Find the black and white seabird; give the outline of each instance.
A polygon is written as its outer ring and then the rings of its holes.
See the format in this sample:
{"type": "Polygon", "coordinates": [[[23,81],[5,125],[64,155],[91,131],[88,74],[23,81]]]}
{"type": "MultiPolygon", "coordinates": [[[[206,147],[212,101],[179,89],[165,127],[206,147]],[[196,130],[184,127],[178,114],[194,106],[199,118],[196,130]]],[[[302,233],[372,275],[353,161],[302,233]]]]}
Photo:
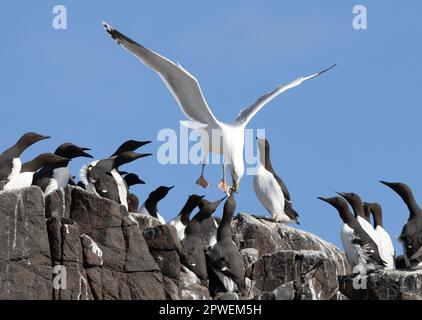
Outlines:
{"type": "Polygon", "coordinates": [[[271,215],[273,220],[277,222],[290,223],[299,223],[298,220],[299,215],[293,208],[289,192],[286,186],[280,177],[275,172],[272,166],[270,156],[270,146],[268,140],[257,138],[260,160],[257,170],[254,176],[253,183],[255,194],[261,203],[271,215]]]}
{"type": "MultiPolygon", "coordinates": [[[[121,164],[117,164],[111,172],[111,174],[115,180],[117,184],[119,195],[120,203],[126,207],[126,209],[130,209],[128,207],[127,194],[128,196],[128,187],[122,176],[122,172],[121,174],[119,168],[121,164]]],[[[127,140],[119,146],[116,150],[110,157],[115,157],[128,152],[133,152],[139,148],[152,142],[151,141],[147,141],[127,140]]],[[[149,154],[143,154],[143,157],[149,156],[153,154],[147,153],[149,154]]]]}
{"type": "Polygon", "coordinates": [[[28,187],[32,185],[35,172],[47,165],[55,166],[56,164],[58,167],[69,164],[68,163],[70,160],[59,156],[52,153],[42,153],[32,160],[23,164],[19,174],[12,177],[4,186],[4,190],[13,190],[28,187]]]}
{"type": "MultiPolygon", "coordinates": [[[[201,228],[201,233],[205,246],[205,248],[207,248],[214,245],[217,241],[217,231],[219,224],[217,218],[212,215],[209,216],[209,217],[202,219],[200,224],[201,228]]],[[[206,199],[203,199],[199,202],[198,207],[200,210],[205,206],[209,205],[210,202],[206,199]]]]}
{"type": "MultiPolygon", "coordinates": [[[[128,192],[127,196],[128,212],[136,212],[138,211],[139,203],[139,199],[135,194],[131,193],[130,192],[130,187],[136,185],[141,184],[145,184],[145,182],[144,181],[140,179],[138,175],[134,173],[126,173],[124,177],[124,181],[126,185],[128,192]]],[[[119,174],[121,175],[122,174],[119,170],[119,174]]]]}
{"type": "Polygon", "coordinates": [[[204,158],[200,178],[195,182],[206,189],[209,185],[204,176],[205,161],[209,152],[223,155],[223,180],[217,185],[220,189],[227,193],[230,189],[226,182],[226,166],[228,162],[232,181],[232,191],[237,192],[240,181],[244,173],[244,164],[243,159],[245,127],[258,112],[273,99],[285,92],[300,85],[304,82],[317,77],[334,67],[334,66],[312,75],[298,78],[286,85],[281,85],[271,92],[262,96],[251,106],[241,111],[233,123],[223,123],[214,116],[203,96],[198,80],[180,65],[148,49],[119,32],[107,23],[103,22],[104,28],[117,43],[130,52],[158,74],[174,96],[187,120],[181,123],[192,129],[202,128],[206,130],[210,139],[202,139],[204,153],[204,158]],[[222,134],[212,134],[217,131],[222,134]]]}
{"type": "Polygon", "coordinates": [[[128,193],[126,184],[117,171],[120,166],[151,154],[142,154],[131,151],[127,151],[113,157],[92,162],[89,164],[82,167],[80,171],[80,179],[85,186],[86,190],[99,196],[107,198],[123,205],[128,209],[127,200],[127,195],[128,193]],[[116,179],[115,175],[113,175],[113,170],[121,179],[116,179]]]}
{"type": "Polygon", "coordinates": [[[209,218],[216,210],[218,206],[226,197],[214,202],[207,202],[191,220],[188,224],[185,230],[185,237],[181,243],[182,248],[181,251],[181,261],[183,265],[191,271],[203,282],[208,278],[207,268],[205,254],[204,250],[205,246],[202,236],[201,222],[205,219],[209,218]]]}
{"type": "Polygon", "coordinates": [[[175,226],[177,232],[177,236],[180,242],[184,239],[185,235],[185,229],[190,220],[190,215],[194,209],[198,206],[200,202],[204,197],[199,195],[194,194],[189,196],[185,204],[182,208],[177,216],[169,222],[169,224],[175,226]]]}
{"type": "Polygon", "coordinates": [[[346,201],[340,197],[326,198],[319,197],[319,199],[328,203],[337,209],[340,216],[343,222],[343,226],[341,232],[341,238],[347,259],[354,273],[368,273],[372,271],[385,268],[386,262],[382,260],[379,252],[378,245],[373,240],[365,231],[354,216],[352,214],[346,201]],[[358,266],[358,270],[354,269],[358,266]]]}
{"type": "MultiPolygon", "coordinates": [[[[145,201],[141,207],[138,211],[138,214],[146,214],[151,216],[159,220],[162,224],[166,224],[166,223],[163,217],[159,214],[157,206],[159,201],[161,201],[167,195],[170,190],[174,188],[174,186],[168,187],[164,186],[160,186],[149,194],[148,198],[145,201]]],[[[136,217],[136,214],[132,215],[136,217]]]]}
{"type": "Polygon", "coordinates": [[[206,253],[208,263],[210,264],[211,268],[227,292],[233,292],[238,290],[242,292],[245,290],[245,271],[243,262],[238,248],[232,239],[232,230],[231,223],[236,208],[236,204],[233,193],[231,193],[224,206],[222,219],[217,230],[217,240],[216,244],[209,248],[206,253]]]}
{"type": "Polygon", "coordinates": [[[344,192],[336,192],[341,196],[349,203],[353,210],[355,217],[359,223],[366,232],[374,241],[378,246],[379,244],[378,234],[375,230],[371,223],[367,221],[366,215],[364,209],[363,202],[358,194],[352,192],[348,193],[344,192]]]}
{"type": "Polygon", "coordinates": [[[5,184],[20,173],[22,164],[20,158],[21,154],[30,146],[35,143],[42,140],[48,139],[51,137],[42,135],[32,132],[28,132],[21,136],[21,138],[11,147],[3,152],[0,156],[0,180],[5,182],[1,184],[5,184]]]}
{"type": "Polygon", "coordinates": [[[382,210],[381,205],[375,202],[373,203],[366,203],[365,201],[364,205],[365,215],[372,214],[374,222],[374,228],[378,235],[379,243],[379,247],[380,253],[382,258],[387,264],[386,268],[391,270],[394,269],[395,253],[394,247],[390,235],[386,231],[383,226],[382,214],[382,210]]]}
{"type": "MultiPolygon", "coordinates": [[[[55,190],[60,189],[66,186],[72,178],[70,173],[70,169],[69,165],[58,167],[55,165],[46,165],[42,169],[35,173],[34,178],[33,184],[39,186],[43,191],[46,197],[55,190]]],[[[94,158],[85,151],[91,150],[88,148],[80,147],[72,143],[63,143],[55,150],[55,154],[64,158],[71,159],[69,160],[80,157],[94,158]]]]}
{"type": "Polygon", "coordinates": [[[403,253],[407,268],[414,269],[422,269],[422,211],[417,202],[410,187],[403,183],[394,183],[382,181],[381,182],[396,192],[402,199],[407,206],[409,211],[409,217],[402,230],[399,240],[403,246],[403,253]]]}

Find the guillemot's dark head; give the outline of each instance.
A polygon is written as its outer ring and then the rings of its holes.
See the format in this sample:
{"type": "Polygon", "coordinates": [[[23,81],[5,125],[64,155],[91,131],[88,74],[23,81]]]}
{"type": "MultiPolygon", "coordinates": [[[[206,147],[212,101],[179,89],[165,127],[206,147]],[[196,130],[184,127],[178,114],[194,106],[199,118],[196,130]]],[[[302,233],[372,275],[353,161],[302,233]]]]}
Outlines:
{"type": "Polygon", "coordinates": [[[140,179],[138,175],[133,173],[129,173],[124,176],[124,179],[128,187],[139,184],[145,184],[145,182],[144,181],[140,179]]]}
{"type": "Polygon", "coordinates": [[[35,172],[41,168],[48,165],[54,167],[52,168],[66,167],[71,159],[64,158],[59,156],[52,153],[44,153],[37,156],[37,157],[30,161],[23,164],[22,167],[21,172],[35,172]]]}
{"type": "Polygon", "coordinates": [[[73,159],[79,157],[93,158],[93,156],[85,152],[91,150],[88,148],[80,147],[72,143],[63,143],[56,149],[55,154],[66,158],[73,159]]]}
{"type": "Polygon", "coordinates": [[[138,153],[131,151],[128,151],[121,153],[116,156],[115,161],[114,168],[117,169],[118,169],[121,165],[129,163],[143,157],[151,156],[153,154],[148,153],[144,154],[138,153]]]}
{"type": "Polygon", "coordinates": [[[403,183],[395,182],[391,182],[381,181],[379,182],[389,187],[404,199],[410,194],[412,194],[412,192],[409,186],[403,183]]]}
{"type": "Polygon", "coordinates": [[[374,219],[375,228],[377,226],[379,226],[383,227],[382,218],[382,208],[380,204],[375,202],[373,203],[368,203],[366,202],[364,203],[365,215],[369,214],[367,221],[370,222],[370,213],[371,215],[371,212],[374,219]]]}
{"type": "Polygon", "coordinates": [[[174,186],[168,187],[164,186],[160,186],[152,192],[150,193],[149,197],[157,202],[161,200],[165,197],[166,197],[169,191],[174,188],[174,186]]]}
{"type": "Polygon", "coordinates": [[[325,197],[318,197],[318,199],[319,199],[330,204],[337,209],[340,210],[348,209],[348,205],[346,201],[343,198],[339,197],[323,198],[325,197]]]}
{"type": "Polygon", "coordinates": [[[199,205],[204,196],[194,194],[189,196],[185,204],[180,211],[178,215],[179,216],[181,217],[181,222],[186,226],[189,221],[189,219],[190,215],[195,208],[199,205]]]}
{"type": "Polygon", "coordinates": [[[129,151],[134,151],[143,146],[147,144],[151,143],[151,141],[143,141],[131,140],[127,140],[129,141],[125,141],[122,145],[121,144],[118,148],[113,154],[111,157],[116,156],[122,153],[129,151]]]}
{"type": "Polygon", "coordinates": [[[321,200],[328,203],[338,210],[338,212],[344,223],[348,223],[349,224],[352,220],[356,220],[350,212],[348,204],[343,198],[339,197],[326,198],[322,197],[317,198],[321,200]]]}
{"type": "Polygon", "coordinates": [[[51,136],[46,136],[33,132],[27,132],[29,133],[25,133],[18,141],[18,144],[21,144],[27,147],[30,146],[35,143],[42,140],[49,139],[50,137],[51,136]]]}
{"type": "Polygon", "coordinates": [[[209,200],[203,199],[201,200],[198,206],[202,215],[203,218],[206,218],[210,216],[215,212],[217,208],[227,197],[226,195],[225,197],[213,202],[207,201],[209,200]]]}
{"type": "Polygon", "coordinates": [[[346,200],[352,207],[354,211],[356,217],[359,216],[363,218],[365,218],[365,214],[363,208],[363,204],[362,200],[358,194],[351,192],[335,192],[338,194],[346,200]]]}

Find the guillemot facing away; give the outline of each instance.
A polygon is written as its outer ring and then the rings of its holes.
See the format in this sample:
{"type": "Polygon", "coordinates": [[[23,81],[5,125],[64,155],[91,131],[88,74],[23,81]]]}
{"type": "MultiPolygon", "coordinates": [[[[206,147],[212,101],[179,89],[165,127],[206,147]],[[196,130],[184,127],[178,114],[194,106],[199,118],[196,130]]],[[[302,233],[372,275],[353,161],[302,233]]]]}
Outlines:
{"type": "Polygon", "coordinates": [[[135,42],[103,21],[104,28],[117,43],[140,59],[143,63],[158,73],[175,98],[187,120],[181,123],[192,129],[202,128],[207,131],[207,139],[202,139],[204,155],[201,174],[196,183],[205,188],[210,184],[204,179],[204,171],[208,152],[223,154],[223,180],[217,185],[220,189],[227,193],[230,189],[226,182],[226,163],[228,163],[232,180],[232,191],[237,192],[240,181],[244,173],[244,164],[243,160],[245,128],[251,119],[268,103],[280,94],[300,85],[305,81],[319,76],[334,67],[335,65],[318,73],[305,77],[301,77],[285,85],[281,85],[271,92],[262,96],[250,107],[241,111],[233,124],[223,123],[216,118],[208,106],[203,95],[197,79],[181,66],[135,42]],[[217,129],[222,135],[214,134],[217,129]]]}
{"type": "Polygon", "coordinates": [[[182,247],[180,255],[181,255],[181,261],[184,266],[190,270],[198,277],[201,282],[205,282],[208,277],[206,261],[204,249],[205,244],[202,238],[201,222],[205,219],[209,218],[216,210],[218,206],[226,197],[214,202],[207,202],[191,220],[188,224],[185,230],[185,237],[181,243],[182,247]]]}
{"type": "Polygon", "coordinates": [[[9,181],[20,173],[22,164],[20,158],[21,154],[30,146],[37,142],[43,140],[48,139],[51,137],[41,135],[37,133],[32,132],[28,132],[21,136],[21,138],[11,147],[3,152],[0,156],[0,181],[3,181],[2,185],[6,184],[9,181]]]}
{"type": "Polygon", "coordinates": [[[385,268],[386,262],[382,260],[378,248],[378,246],[373,240],[365,231],[350,211],[347,202],[340,197],[326,198],[319,197],[317,198],[330,204],[338,210],[339,215],[343,222],[343,226],[341,232],[341,238],[347,259],[354,273],[368,273],[372,271],[385,268]]]}
{"type": "Polygon", "coordinates": [[[365,231],[373,240],[378,246],[380,241],[379,242],[378,234],[373,227],[370,222],[368,222],[364,209],[363,202],[358,194],[350,192],[351,193],[341,192],[336,192],[341,196],[349,203],[353,210],[355,217],[359,223],[365,231]]]}
{"type": "Polygon", "coordinates": [[[253,183],[255,194],[261,203],[271,215],[273,220],[277,222],[292,223],[299,223],[298,220],[299,215],[293,208],[289,192],[286,186],[282,180],[275,172],[272,166],[270,156],[270,146],[268,140],[257,138],[260,160],[257,170],[254,176],[253,183]]]}
{"type": "Polygon", "coordinates": [[[178,240],[181,241],[184,239],[185,235],[185,229],[188,224],[190,219],[190,215],[194,209],[198,206],[200,202],[204,197],[205,196],[200,196],[195,194],[189,196],[185,204],[182,208],[178,215],[167,224],[169,224],[175,226],[177,233],[178,240]]]}
{"type": "MultiPolygon", "coordinates": [[[[148,198],[145,201],[141,207],[138,211],[138,214],[147,214],[159,220],[162,224],[166,224],[166,223],[163,217],[159,214],[157,206],[158,202],[162,200],[174,186],[168,187],[164,186],[160,186],[149,194],[148,198]]],[[[136,213],[134,216],[136,217],[136,213]]]]}
{"type": "MultiPolygon", "coordinates": [[[[42,169],[35,173],[34,178],[33,184],[38,186],[43,190],[45,197],[51,193],[55,190],[60,189],[66,186],[71,178],[69,165],[58,167],[55,165],[45,165],[42,169]]],[[[91,149],[80,147],[72,143],[63,143],[55,150],[55,154],[64,158],[71,159],[81,157],[94,158],[86,152],[91,149]]]]}
{"type": "Polygon", "coordinates": [[[231,223],[236,208],[236,204],[233,193],[231,193],[224,206],[222,219],[217,230],[217,240],[216,244],[209,248],[206,253],[207,260],[210,264],[211,268],[227,292],[233,292],[238,290],[242,292],[245,290],[245,271],[243,262],[239,250],[232,239],[232,230],[231,223]]]}
{"type": "Polygon", "coordinates": [[[28,187],[32,185],[35,172],[42,168],[43,166],[47,165],[67,166],[69,159],[64,158],[59,156],[52,153],[43,153],[38,156],[32,160],[23,164],[19,174],[12,177],[9,181],[4,187],[4,190],[13,190],[28,187]]]}
{"type": "Polygon", "coordinates": [[[365,201],[364,205],[365,215],[367,216],[372,214],[374,222],[374,228],[378,235],[379,243],[380,254],[382,258],[387,264],[386,269],[390,269],[390,270],[394,269],[395,259],[395,252],[393,244],[390,235],[386,231],[383,226],[382,217],[382,210],[381,206],[377,203],[366,203],[365,201]]]}
{"type": "Polygon", "coordinates": [[[389,187],[399,195],[407,206],[409,211],[409,217],[400,234],[399,239],[403,246],[403,254],[407,268],[412,269],[422,269],[422,211],[417,202],[410,187],[403,183],[395,183],[380,181],[380,182],[389,187]]]}

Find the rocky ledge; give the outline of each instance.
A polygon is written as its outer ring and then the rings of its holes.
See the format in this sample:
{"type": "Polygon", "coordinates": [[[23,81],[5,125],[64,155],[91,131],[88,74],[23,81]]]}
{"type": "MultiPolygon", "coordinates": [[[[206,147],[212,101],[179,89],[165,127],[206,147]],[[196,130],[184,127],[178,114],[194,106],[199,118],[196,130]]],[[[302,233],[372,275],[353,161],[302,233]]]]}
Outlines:
{"type": "Polygon", "coordinates": [[[64,191],[58,191],[45,198],[37,186],[14,192],[0,192],[0,299],[52,299],[57,300],[86,299],[300,299],[328,300],[326,299],[421,299],[422,272],[386,271],[369,275],[366,282],[366,289],[355,290],[349,267],[344,255],[338,248],[310,233],[240,213],[233,222],[233,240],[240,249],[246,271],[247,292],[242,296],[220,292],[211,297],[209,288],[192,282],[190,274],[184,271],[179,258],[180,246],[173,226],[159,224],[157,220],[148,216],[132,218],[125,208],[112,201],[94,196],[77,187],[68,186],[64,191]]]}

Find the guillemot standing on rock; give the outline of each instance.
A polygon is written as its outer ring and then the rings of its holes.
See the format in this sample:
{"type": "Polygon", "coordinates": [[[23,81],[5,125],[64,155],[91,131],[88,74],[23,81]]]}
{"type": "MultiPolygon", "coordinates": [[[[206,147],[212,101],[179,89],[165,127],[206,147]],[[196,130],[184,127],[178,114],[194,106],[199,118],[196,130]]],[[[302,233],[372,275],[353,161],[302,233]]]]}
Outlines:
{"type": "Polygon", "coordinates": [[[11,147],[3,152],[0,156],[0,181],[3,181],[2,185],[6,184],[12,178],[20,173],[21,167],[21,163],[20,156],[28,147],[37,142],[43,140],[48,139],[51,137],[41,135],[37,133],[32,132],[28,132],[21,136],[21,138],[11,147]]]}
{"type": "Polygon", "coordinates": [[[213,114],[206,102],[197,79],[181,66],[135,42],[103,21],[104,28],[117,43],[140,59],[146,65],[157,72],[175,98],[185,116],[189,119],[180,123],[192,129],[205,128],[210,139],[202,139],[205,152],[200,176],[196,183],[205,188],[210,186],[203,176],[208,152],[223,154],[223,180],[217,185],[221,190],[227,193],[230,189],[226,182],[226,166],[228,162],[232,181],[232,189],[234,193],[238,191],[240,181],[244,173],[244,164],[243,160],[245,128],[250,121],[263,107],[280,94],[300,85],[307,80],[315,78],[333,68],[334,66],[312,75],[298,78],[286,85],[281,85],[271,92],[262,96],[250,107],[241,111],[235,121],[230,124],[219,121],[213,114]],[[217,130],[221,135],[212,134],[217,130]]]}
{"type": "MultiPolygon", "coordinates": [[[[126,209],[130,209],[128,207],[127,195],[128,197],[128,187],[121,174],[119,171],[119,163],[111,172],[111,174],[115,180],[117,184],[119,195],[120,203],[126,207],[126,209]]],[[[128,152],[133,152],[139,148],[150,143],[152,141],[147,141],[127,140],[117,148],[117,150],[110,156],[115,157],[128,152]]],[[[148,153],[143,155],[144,157],[153,155],[148,153]]]]}
{"type": "Polygon", "coordinates": [[[387,264],[386,268],[391,270],[394,269],[395,253],[394,247],[390,236],[383,227],[382,216],[382,210],[381,206],[377,203],[366,203],[365,201],[364,205],[365,215],[372,214],[374,222],[374,228],[378,235],[379,241],[379,245],[380,253],[382,258],[387,264]]]}
{"type": "MultiPolygon", "coordinates": [[[[71,178],[69,165],[58,167],[55,165],[46,165],[42,169],[35,173],[34,178],[33,184],[38,186],[43,190],[45,197],[51,193],[55,190],[60,189],[66,186],[71,178]]],[[[94,158],[86,152],[91,149],[80,147],[72,143],[64,143],[56,149],[55,154],[64,158],[71,159],[69,160],[79,157],[94,158]]]]}
{"type": "Polygon", "coordinates": [[[378,234],[373,227],[370,222],[368,222],[364,209],[363,202],[360,197],[360,196],[355,193],[336,192],[341,196],[349,203],[352,208],[354,212],[355,217],[359,223],[365,231],[373,240],[379,246],[379,241],[378,234]]]}
{"type": "Polygon", "coordinates": [[[275,172],[272,166],[270,156],[270,146],[268,140],[257,138],[260,160],[256,173],[254,176],[253,183],[255,194],[261,203],[271,215],[274,221],[288,223],[295,223],[299,224],[298,219],[299,215],[293,208],[289,192],[286,186],[282,180],[275,172]]]}
{"type": "Polygon", "coordinates": [[[224,206],[222,219],[217,230],[217,240],[216,244],[209,248],[206,253],[207,260],[211,267],[211,268],[225,288],[226,292],[233,292],[238,290],[242,292],[245,290],[245,271],[243,262],[238,248],[232,240],[232,230],[231,223],[236,208],[236,204],[233,193],[231,193],[224,206]]]}
{"type": "Polygon", "coordinates": [[[377,244],[373,240],[365,231],[350,211],[347,202],[340,197],[326,198],[319,197],[317,198],[328,203],[337,209],[340,216],[343,222],[343,226],[341,232],[341,238],[347,259],[354,273],[368,273],[372,271],[385,268],[386,264],[382,259],[379,252],[377,244]],[[358,270],[354,269],[358,265],[358,270]]]}
{"type": "Polygon", "coordinates": [[[42,168],[43,166],[50,165],[54,166],[57,165],[58,167],[67,165],[70,160],[59,156],[52,153],[43,153],[38,156],[32,160],[23,164],[19,174],[12,177],[9,181],[4,187],[4,190],[13,190],[28,187],[32,185],[35,172],[42,168]]]}
{"type": "MultiPolygon", "coordinates": [[[[149,194],[148,198],[145,201],[141,207],[138,211],[138,214],[147,214],[159,220],[162,224],[166,224],[166,223],[163,217],[159,214],[157,206],[158,202],[162,200],[167,195],[170,190],[174,188],[174,186],[168,187],[164,186],[160,186],[149,194]]],[[[133,215],[136,217],[136,214],[133,215]]]]}
{"type": "Polygon", "coordinates": [[[204,197],[205,196],[200,196],[195,194],[189,196],[185,204],[177,216],[168,223],[169,224],[175,226],[177,233],[178,240],[181,241],[184,239],[185,235],[185,229],[190,220],[190,215],[194,209],[198,206],[200,202],[204,197]]]}
{"type": "Polygon", "coordinates": [[[389,187],[399,195],[407,206],[409,211],[409,217],[407,222],[403,228],[399,240],[403,246],[403,254],[407,268],[414,269],[422,269],[422,211],[415,199],[412,191],[409,186],[403,183],[394,183],[382,181],[380,182],[389,187]]]}
{"type": "Polygon", "coordinates": [[[216,210],[218,206],[226,197],[214,202],[207,202],[191,220],[188,224],[185,230],[185,237],[181,243],[182,247],[180,255],[181,255],[181,261],[184,266],[190,270],[199,278],[201,282],[205,282],[208,277],[206,261],[204,249],[205,245],[202,237],[201,222],[205,219],[209,218],[216,210]]]}

